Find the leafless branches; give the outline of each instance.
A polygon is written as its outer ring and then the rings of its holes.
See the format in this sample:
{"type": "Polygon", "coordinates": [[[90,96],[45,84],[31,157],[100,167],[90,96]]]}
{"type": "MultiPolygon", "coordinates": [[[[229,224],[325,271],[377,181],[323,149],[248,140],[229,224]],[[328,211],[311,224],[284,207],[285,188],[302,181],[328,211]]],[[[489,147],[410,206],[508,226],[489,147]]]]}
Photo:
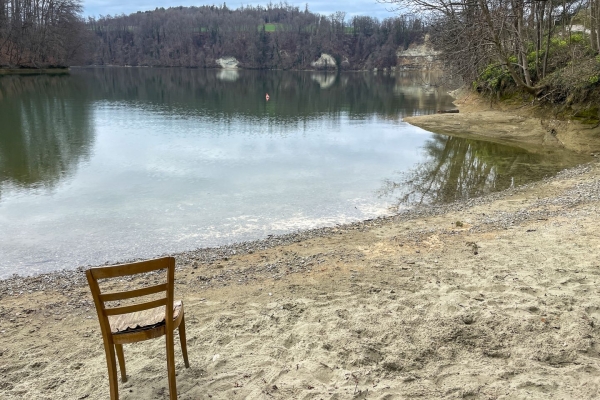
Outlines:
{"type": "Polygon", "coordinates": [[[266,6],[248,6],[234,10],[215,6],[187,7],[176,7],[114,17],[106,16],[88,20],[87,25],[94,38],[90,63],[99,64],[200,67],[215,66],[215,59],[227,56],[234,56],[243,68],[268,69],[272,68],[283,69],[306,68],[324,53],[332,55],[341,67],[383,68],[395,66],[397,50],[421,39],[425,30],[421,19],[409,16],[398,16],[381,21],[367,16],[355,16],[349,19],[344,12],[337,12],[327,16],[316,14],[284,3],[266,6]]]}
{"type": "MultiPolygon", "coordinates": [[[[443,56],[448,65],[458,72],[467,80],[475,80],[486,66],[495,63],[501,65],[511,77],[518,87],[532,94],[539,94],[540,88],[538,84],[548,73],[548,57],[551,39],[556,32],[556,26],[570,27],[573,19],[581,10],[586,10],[590,45],[597,52],[600,47],[600,0],[406,0],[377,0],[383,3],[389,3],[401,10],[410,10],[424,14],[433,21],[432,38],[436,46],[443,51],[443,56]]],[[[564,37],[571,32],[563,32],[564,37]]]]}
{"type": "Polygon", "coordinates": [[[81,46],[81,38],[83,31],[83,25],[79,17],[81,10],[80,0],[0,0],[0,64],[35,67],[58,66],[68,65],[69,59],[74,56],[75,50],[81,46]]]}

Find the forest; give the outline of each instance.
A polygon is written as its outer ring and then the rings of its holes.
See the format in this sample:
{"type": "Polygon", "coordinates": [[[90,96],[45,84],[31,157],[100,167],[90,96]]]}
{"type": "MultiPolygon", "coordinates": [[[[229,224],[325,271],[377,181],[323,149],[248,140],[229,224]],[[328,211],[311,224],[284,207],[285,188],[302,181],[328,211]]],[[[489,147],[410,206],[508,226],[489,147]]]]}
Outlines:
{"type": "Polygon", "coordinates": [[[239,67],[250,69],[305,69],[323,53],[333,56],[338,66],[347,69],[392,67],[396,64],[396,53],[399,48],[405,48],[411,43],[422,39],[425,28],[420,19],[406,16],[387,18],[382,21],[366,16],[356,16],[347,20],[344,11],[325,16],[282,3],[273,5],[229,9],[226,5],[216,6],[161,8],[147,12],[140,12],[126,16],[90,18],[86,25],[93,34],[94,42],[87,62],[96,65],[129,65],[199,67],[217,67],[216,60],[222,57],[234,57],[240,62],[239,67]]]}
{"type": "Polygon", "coordinates": [[[228,8],[225,3],[216,6],[157,8],[153,11],[139,12],[128,15],[89,17],[86,21],[81,16],[81,2],[77,0],[0,0],[0,66],[25,67],[33,68],[76,65],[103,65],[218,68],[216,60],[222,57],[235,57],[239,62],[239,67],[250,69],[306,69],[325,52],[336,60],[337,69],[383,68],[394,66],[396,62],[396,51],[421,40],[427,28],[420,19],[412,16],[392,16],[382,21],[368,16],[356,16],[349,18],[342,11],[326,16],[283,3],[252,7],[228,8]]]}
{"type": "Polygon", "coordinates": [[[81,16],[82,8],[79,0],[0,0],[0,66],[40,68],[61,67],[81,63],[89,42],[84,22],[81,16]]]}

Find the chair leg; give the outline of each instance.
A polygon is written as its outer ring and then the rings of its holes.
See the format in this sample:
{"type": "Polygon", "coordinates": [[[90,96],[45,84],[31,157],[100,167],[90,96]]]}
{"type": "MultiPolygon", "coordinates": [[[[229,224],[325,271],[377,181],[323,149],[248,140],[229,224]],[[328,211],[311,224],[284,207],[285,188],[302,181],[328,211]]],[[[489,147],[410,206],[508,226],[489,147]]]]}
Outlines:
{"type": "Polygon", "coordinates": [[[175,370],[174,347],[174,330],[168,330],[166,334],[166,348],[167,358],[168,378],[169,388],[170,400],[177,400],[177,394],[176,379],[175,370]]]}
{"type": "Polygon", "coordinates": [[[115,344],[115,347],[120,370],[121,374],[121,378],[122,382],[127,382],[125,363],[124,357],[123,348],[122,344],[115,344]]]}
{"type": "Polygon", "coordinates": [[[108,338],[104,337],[104,343],[107,365],[109,378],[110,392],[110,400],[118,400],[118,389],[117,372],[115,356],[114,347],[113,343],[108,338]]]}
{"type": "Polygon", "coordinates": [[[185,315],[183,315],[182,318],[181,322],[178,329],[179,331],[180,342],[185,365],[186,368],[189,368],[189,364],[187,350],[186,334],[185,329],[185,315]]]}

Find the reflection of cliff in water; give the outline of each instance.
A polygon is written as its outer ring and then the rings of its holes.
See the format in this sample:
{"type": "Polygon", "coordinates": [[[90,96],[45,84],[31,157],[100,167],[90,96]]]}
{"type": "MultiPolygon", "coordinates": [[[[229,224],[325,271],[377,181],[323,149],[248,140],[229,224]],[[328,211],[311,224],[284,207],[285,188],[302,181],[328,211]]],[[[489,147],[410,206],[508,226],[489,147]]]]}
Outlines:
{"type": "Polygon", "coordinates": [[[94,136],[90,121],[90,109],[85,100],[85,85],[75,85],[69,76],[37,75],[39,76],[8,76],[0,78],[0,190],[3,184],[9,184],[25,187],[53,187],[63,178],[74,173],[79,163],[87,157],[93,144],[94,136]]]}
{"type": "Polygon", "coordinates": [[[217,75],[217,79],[224,81],[234,82],[239,78],[239,74],[237,70],[225,69],[218,71],[217,75]]]}
{"type": "Polygon", "coordinates": [[[409,115],[421,115],[430,114],[438,110],[446,108],[451,105],[448,102],[449,95],[447,93],[448,88],[456,83],[446,81],[440,72],[428,70],[426,71],[399,71],[395,76],[394,94],[402,99],[408,100],[413,106],[413,111],[409,115]],[[431,105],[435,105],[434,109],[431,105]]]}
{"type": "Polygon", "coordinates": [[[318,83],[322,90],[323,89],[327,89],[333,86],[336,82],[338,75],[333,73],[320,72],[316,72],[311,74],[311,78],[316,82],[318,83]]]}
{"type": "Polygon", "coordinates": [[[420,73],[402,74],[343,73],[338,75],[329,73],[277,71],[251,71],[237,70],[235,78],[223,75],[223,71],[195,69],[114,68],[73,69],[72,75],[83,79],[93,87],[92,93],[97,100],[130,101],[132,106],[144,107],[151,110],[193,116],[213,117],[220,119],[224,116],[261,117],[268,115],[276,116],[279,123],[317,118],[325,114],[334,115],[344,112],[356,117],[376,114],[388,118],[398,119],[404,116],[418,113],[430,113],[450,105],[451,99],[442,89],[427,87],[420,73]],[[268,107],[264,97],[267,92],[270,96],[268,107]]]}
{"type": "Polygon", "coordinates": [[[550,176],[565,168],[571,167],[586,161],[584,156],[564,151],[551,151],[540,153],[531,153],[519,148],[494,143],[447,136],[437,135],[426,143],[424,149],[428,159],[411,170],[401,174],[398,180],[386,180],[379,196],[397,198],[399,208],[403,205],[428,204],[442,204],[476,197],[492,192],[504,190],[512,186],[518,186],[550,176]]]}

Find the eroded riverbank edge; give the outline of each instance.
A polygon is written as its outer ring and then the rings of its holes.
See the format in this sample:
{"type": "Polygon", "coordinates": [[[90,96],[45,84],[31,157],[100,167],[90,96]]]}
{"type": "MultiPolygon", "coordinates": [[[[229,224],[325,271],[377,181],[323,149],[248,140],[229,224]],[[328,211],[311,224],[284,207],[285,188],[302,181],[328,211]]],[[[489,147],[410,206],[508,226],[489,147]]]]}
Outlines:
{"type": "Polygon", "coordinates": [[[454,103],[460,112],[456,113],[444,113],[405,117],[404,121],[429,131],[441,134],[490,141],[520,147],[532,152],[539,152],[544,148],[563,148],[576,152],[592,154],[600,153],[600,125],[586,124],[573,120],[558,119],[554,114],[556,110],[527,103],[503,102],[495,102],[482,97],[475,93],[462,89],[450,93],[455,99],[454,103]]]}
{"type": "MultiPolygon", "coordinates": [[[[438,207],[417,208],[391,217],[274,237],[258,241],[177,254],[177,293],[185,302],[191,369],[184,369],[180,355],[176,357],[180,398],[331,398],[366,397],[402,398],[420,395],[429,398],[594,398],[600,388],[600,327],[600,234],[596,228],[600,201],[600,163],[591,163],[561,172],[554,178],[478,198],[438,207]]],[[[34,398],[101,399],[109,397],[104,354],[93,304],[82,270],[0,280],[0,392],[8,398],[34,398]]],[[[163,340],[157,340],[125,348],[130,381],[121,385],[121,399],[165,398],[166,392],[163,340]]],[[[115,289],[132,284],[123,279],[115,289]]]]}

